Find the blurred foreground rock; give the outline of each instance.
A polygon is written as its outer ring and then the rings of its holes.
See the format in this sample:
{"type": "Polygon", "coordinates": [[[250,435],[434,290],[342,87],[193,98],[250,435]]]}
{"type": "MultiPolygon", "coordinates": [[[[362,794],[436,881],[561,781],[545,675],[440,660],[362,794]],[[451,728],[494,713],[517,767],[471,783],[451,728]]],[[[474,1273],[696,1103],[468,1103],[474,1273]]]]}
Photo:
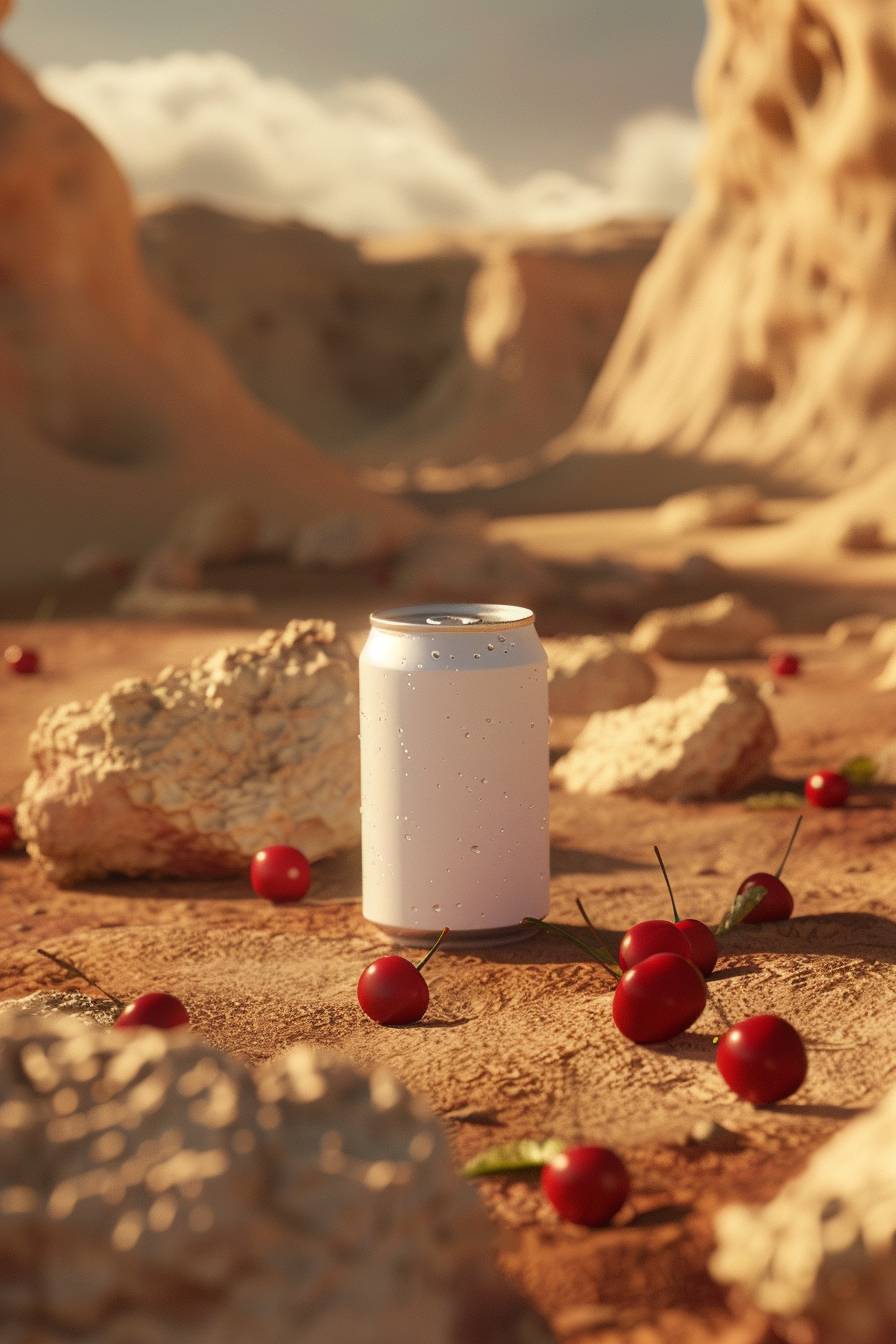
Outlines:
{"type": "Polygon", "coordinates": [[[58,1016],[49,1020],[7,1010],[0,1044],[0,1344],[62,1344],[76,1338],[95,1344],[163,1344],[188,1339],[196,1344],[280,1344],[300,1337],[303,1344],[409,1344],[424,1337],[428,1344],[548,1344],[548,1330],[499,1278],[490,1228],[473,1190],[458,1178],[438,1122],[382,1069],[365,1076],[336,1058],[301,1045],[252,1074],[188,1032],[103,1030],[58,1016]]]}
{"type": "Polygon", "coordinates": [[[837,649],[851,645],[869,644],[881,626],[882,617],[875,613],[862,613],[843,618],[832,623],[826,632],[826,641],[837,649]]]}
{"type": "Polygon", "coordinates": [[[66,882],[113,873],[203,877],[243,873],[253,852],[269,843],[293,843],[313,859],[356,843],[359,833],[355,657],[328,621],[294,621],[281,632],[270,631],[247,645],[221,649],[184,667],[167,667],[152,680],[133,678],[118,683],[91,703],[70,703],[44,711],[31,738],[32,771],[25,784],[16,820],[31,855],[54,880],[66,882]]]}
{"type": "Polygon", "coordinates": [[[656,522],[659,527],[673,535],[709,527],[742,526],[753,524],[760,520],[762,500],[758,490],[750,485],[700,489],[668,498],[656,510],[656,522]]]}
{"type": "Polygon", "coordinates": [[[644,616],[632,633],[631,644],[636,651],[644,653],[652,652],[675,660],[698,660],[748,658],[758,655],[760,641],[775,631],[776,623],[770,615],[754,606],[745,598],[737,594],[726,593],[702,603],[681,607],[655,610],[644,616]]]}
{"type": "Polygon", "coordinates": [[[753,682],[712,669],[699,686],[674,699],[653,698],[638,706],[592,716],[568,754],[554,766],[553,778],[569,792],[597,795],[623,793],[647,796],[658,800],[711,798],[737,793],[766,774],[777,739],[774,723],[753,682]]]}
{"type": "Polygon", "coordinates": [[[731,1206],[716,1217],[718,1247],[709,1265],[716,1280],[734,1286],[774,1320],[783,1338],[796,1344],[888,1344],[896,1338],[896,1091],[891,1091],[872,1112],[854,1121],[814,1154],[805,1170],[764,1207],[731,1206]]]}
{"type": "Polygon", "coordinates": [[[549,691],[551,712],[559,714],[589,714],[596,711],[607,711],[642,702],[654,693],[656,682],[655,674],[647,660],[629,649],[626,640],[607,636],[583,636],[543,640],[549,661],[549,691]]]}

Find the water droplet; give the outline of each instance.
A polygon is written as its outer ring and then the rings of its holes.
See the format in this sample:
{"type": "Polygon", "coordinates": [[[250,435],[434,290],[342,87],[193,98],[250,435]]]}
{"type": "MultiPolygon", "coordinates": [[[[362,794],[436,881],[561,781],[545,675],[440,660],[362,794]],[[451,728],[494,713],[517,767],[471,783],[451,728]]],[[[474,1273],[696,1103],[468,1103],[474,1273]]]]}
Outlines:
{"type": "Polygon", "coordinates": [[[440,659],[440,651],[432,651],[430,656],[434,659],[440,659]]]}
{"type": "Polygon", "coordinates": [[[475,844],[470,847],[471,848],[471,852],[478,855],[480,852],[480,847],[475,844]]]}
{"type": "Polygon", "coordinates": [[[499,643],[503,643],[502,644],[506,642],[505,637],[499,634],[497,637],[499,643]]]}
{"type": "Polygon", "coordinates": [[[457,909],[461,909],[462,907],[462,903],[460,902],[456,902],[455,904],[455,908],[457,909]]]}
{"type": "Polygon", "coordinates": [[[407,841],[411,839],[411,835],[409,833],[405,833],[403,838],[407,841]]]}
{"type": "Polygon", "coordinates": [[[483,777],[481,777],[479,781],[482,785],[487,784],[487,778],[483,777]]]}
{"type": "Polygon", "coordinates": [[[480,653],[474,653],[474,659],[478,660],[482,657],[480,653]]]}
{"type": "Polygon", "coordinates": [[[411,913],[417,913],[419,907],[413,906],[411,908],[410,906],[411,913]]]}
{"type": "Polygon", "coordinates": [[[492,722],[492,718],[486,717],[485,721],[488,725],[492,722]]]}
{"type": "Polygon", "coordinates": [[[464,736],[464,737],[468,739],[471,735],[469,731],[465,731],[464,736]]]}
{"type": "Polygon", "coordinates": [[[399,727],[398,730],[399,735],[403,735],[404,731],[403,727],[399,727]]]}
{"type": "Polygon", "coordinates": [[[487,646],[487,650],[491,652],[491,651],[495,651],[495,645],[488,642],[487,646]]]}

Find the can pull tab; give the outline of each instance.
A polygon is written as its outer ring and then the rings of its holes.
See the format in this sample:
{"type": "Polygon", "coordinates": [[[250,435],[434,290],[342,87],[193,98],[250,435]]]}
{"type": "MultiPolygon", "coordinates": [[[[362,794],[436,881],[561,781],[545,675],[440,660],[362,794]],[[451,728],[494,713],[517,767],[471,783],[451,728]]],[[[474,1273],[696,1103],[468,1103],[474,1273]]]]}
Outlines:
{"type": "Polygon", "coordinates": [[[468,626],[482,624],[482,618],[478,616],[452,613],[428,615],[425,622],[427,626],[468,626]]]}

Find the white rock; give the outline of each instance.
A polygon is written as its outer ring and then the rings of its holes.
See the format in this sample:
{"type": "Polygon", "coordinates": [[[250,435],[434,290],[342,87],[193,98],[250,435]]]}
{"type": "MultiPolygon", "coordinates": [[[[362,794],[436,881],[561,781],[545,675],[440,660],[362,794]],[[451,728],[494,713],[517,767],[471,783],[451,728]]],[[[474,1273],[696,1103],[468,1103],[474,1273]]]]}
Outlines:
{"type": "Polygon", "coordinates": [[[873,1111],[852,1122],[814,1154],[807,1166],[764,1207],[729,1206],[716,1217],[717,1248],[709,1264],[713,1276],[722,1283],[736,1285],[766,1314],[804,1328],[792,1338],[819,1340],[826,1344],[883,1344],[896,1336],[896,1093],[892,1090],[873,1111]]]}
{"type": "Polygon", "coordinates": [[[552,777],[570,792],[597,795],[627,793],[663,800],[709,798],[737,793],[766,774],[777,739],[773,721],[753,682],[712,669],[699,686],[675,699],[654,698],[638,706],[592,716],[568,754],[555,765],[552,777]]]}
{"type": "Polygon", "coordinates": [[[852,644],[868,643],[874,637],[882,622],[882,617],[874,613],[863,613],[835,621],[826,631],[826,639],[833,647],[842,647],[852,644]]]}
{"type": "Polygon", "coordinates": [[[886,544],[883,525],[879,518],[852,518],[845,523],[839,536],[838,543],[841,549],[855,552],[883,550],[886,544]]]}
{"type": "Polygon", "coordinates": [[[896,651],[896,618],[882,621],[875,633],[871,642],[871,648],[874,653],[887,654],[896,651]]]}
{"type": "Polygon", "coordinates": [[[896,651],[891,655],[879,676],[875,680],[874,685],[877,690],[883,691],[887,691],[896,689],[896,651]]]}
{"type": "Polygon", "coordinates": [[[776,630],[776,622],[769,614],[755,607],[745,598],[737,594],[725,593],[705,602],[676,608],[658,609],[645,615],[634,629],[631,638],[631,647],[636,651],[644,653],[653,652],[671,659],[684,660],[704,660],[753,657],[759,654],[759,642],[776,630]]]}
{"type": "Polygon", "coordinates": [[[549,660],[549,689],[551,711],[560,714],[589,714],[595,711],[606,711],[642,702],[654,693],[656,682],[655,674],[646,659],[630,650],[626,640],[607,636],[584,636],[564,639],[547,639],[543,641],[549,660]]]}
{"type": "Polygon", "coordinates": [[[247,645],[219,650],[184,667],[163,669],[153,680],[134,678],[119,682],[93,702],[67,704],[43,712],[30,741],[32,768],[16,815],[31,856],[54,880],[69,881],[111,873],[204,876],[244,873],[253,852],[270,843],[298,845],[311,860],[357,842],[359,831],[356,659],[328,621],[294,621],[282,632],[270,631],[247,645]]]}
{"type": "Polygon", "coordinates": [[[114,608],[119,614],[157,620],[187,620],[198,619],[231,621],[235,622],[255,620],[258,610],[258,603],[254,596],[248,593],[230,592],[215,589],[181,590],[139,584],[127,588],[114,599],[114,608]]]}
{"type": "Polygon", "coordinates": [[[758,491],[751,484],[727,487],[704,488],[670,497],[656,508],[656,522],[661,529],[671,534],[681,534],[707,527],[724,526],[741,526],[753,524],[760,520],[762,500],[758,491]]]}
{"type": "Polygon", "coordinates": [[[485,1344],[546,1344],[550,1333],[499,1278],[492,1232],[475,1192],[457,1176],[445,1137],[436,1119],[381,1068],[366,1076],[347,1063],[302,1044],[253,1074],[189,1032],[119,1032],[9,1011],[4,1014],[0,1058],[0,1339],[62,1344],[76,1337],[94,1344],[166,1344],[179,1339],[211,1344],[279,1344],[301,1338],[303,1344],[376,1344],[420,1338],[435,1344],[478,1338],[485,1344]]]}

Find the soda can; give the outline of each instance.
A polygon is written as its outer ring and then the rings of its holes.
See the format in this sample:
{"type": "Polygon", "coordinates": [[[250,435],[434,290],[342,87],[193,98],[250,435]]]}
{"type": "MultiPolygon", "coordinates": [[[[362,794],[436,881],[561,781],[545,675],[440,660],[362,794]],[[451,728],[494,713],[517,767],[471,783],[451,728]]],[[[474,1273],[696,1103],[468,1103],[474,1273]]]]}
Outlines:
{"type": "Polygon", "coordinates": [[[404,607],[371,614],[371,630],[360,658],[360,687],[363,915],[399,942],[424,944],[446,925],[455,946],[503,942],[529,935],[535,927],[520,922],[527,916],[544,917],[549,904],[549,735],[547,657],[536,632],[533,612],[517,606],[444,604],[404,607]]]}

